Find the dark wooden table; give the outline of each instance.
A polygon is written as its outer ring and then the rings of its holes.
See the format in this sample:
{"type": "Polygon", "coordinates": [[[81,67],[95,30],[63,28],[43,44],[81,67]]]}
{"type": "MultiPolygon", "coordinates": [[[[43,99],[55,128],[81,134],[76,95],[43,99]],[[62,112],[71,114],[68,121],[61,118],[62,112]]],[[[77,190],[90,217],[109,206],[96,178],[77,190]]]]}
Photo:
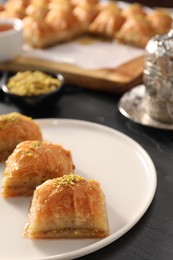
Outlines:
{"type": "Polygon", "coordinates": [[[81,119],[105,125],[116,129],[137,141],[148,153],[151,157],[156,167],[158,181],[156,193],[151,205],[147,211],[137,224],[127,233],[116,241],[102,249],[89,255],[80,258],[80,259],[93,260],[97,259],[102,260],[145,260],[173,260],[173,135],[172,131],[161,130],[146,127],[135,123],[123,117],[119,112],[117,106],[120,96],[98,92],[71,86],[66,86],[66,91],[64,95],[54,107],[47,107],[43,110],[24,110],[19,108],[13,104],[7,102],[1,95],[0,106],[0,114],[17,111],[34,118],[60,118],[81,119]]]}

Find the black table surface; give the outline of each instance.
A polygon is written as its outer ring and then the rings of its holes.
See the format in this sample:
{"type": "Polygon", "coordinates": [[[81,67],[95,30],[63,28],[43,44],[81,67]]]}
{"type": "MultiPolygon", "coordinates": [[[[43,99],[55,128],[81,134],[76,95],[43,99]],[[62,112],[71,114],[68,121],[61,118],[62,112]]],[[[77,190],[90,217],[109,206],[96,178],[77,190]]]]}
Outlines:
{"type": "Polygon", "coordinates": [[[137,124],[123,117],[118,110],[119,95],[97,92],[82,88],[66,85],[66,90],[64,94],[54,107],[46,107],[39,111],[38,109],[30,110],[24,110],[9,102],[1,96],[0,101],[0,114],[5,114],[11,112],[17,111],[33,118],[62,118],[86,120],[108,126],[125,134],[136,141],[147,151],[154,163],[157,173],[157,187],[155,196],[148,210],[136,225],[129,231],[119,239],[107,246],[91,254],[84,256],[78,259],[90,259],[111,260],[115,259],[122,260],[126,259],[131,260],[145,259],[148,260],[173,260],[173,135],[172,131],[155,129],[137,124]]]}

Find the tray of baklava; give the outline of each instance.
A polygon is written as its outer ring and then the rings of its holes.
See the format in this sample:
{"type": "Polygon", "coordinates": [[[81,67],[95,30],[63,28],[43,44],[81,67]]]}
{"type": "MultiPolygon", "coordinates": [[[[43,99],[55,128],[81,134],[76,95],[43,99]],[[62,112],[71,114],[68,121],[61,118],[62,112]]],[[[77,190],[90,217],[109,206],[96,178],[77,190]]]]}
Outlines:
{"type": "Polygon", "coordinates": [[[137,3],[129,4],[117,1],[89,0],[36,0],[18,1],[18,5],[15,0],[9,0],[0,6],[0,19],[8,17],[15,17],[23,20],[23,27],[24,43],[21,55],[12,61],[0,64],[0,69],[20,70],[28,68],[31,69],[49,69],[52,71],[62,73],[65,77],[67,82],[94,89],[117,93],[122,93],[128,90],[132,87],[141,83],[144,63],[145,48],[148,41],[156,34],[165,34],[172,28],[172,15],[166,10],[156,8],[154,9],[148,8],[137,3]]]}

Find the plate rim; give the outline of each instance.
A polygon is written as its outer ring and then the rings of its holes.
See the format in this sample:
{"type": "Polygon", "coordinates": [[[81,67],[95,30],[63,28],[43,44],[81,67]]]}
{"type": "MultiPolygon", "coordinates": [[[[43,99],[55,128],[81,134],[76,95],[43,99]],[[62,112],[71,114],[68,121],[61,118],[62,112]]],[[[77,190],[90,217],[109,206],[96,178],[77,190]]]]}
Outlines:
{"type": "Polygon", "coordinates": [[[123,133],[111,127],[97,123],[89,121],[77,119],[52,118],[38,118],[33,120],[39,124],[40,127],[44,126],[58,126],[58,124],[62,126],[73,125],[76,127],[79,125],[81,126],[88,127],[101,130],[117,135],[131,143],[134,147],[135,146],[140,153],[145,156],[145,162],[147,159],[147,165],[149,165],[149,169],[153,169],[150,172],[152,179],[152,185],[150,185],[149,193],[147,193],[147,200],[145,196],[145,202],[142,202],[143,205],[139,213],[134,216],[133,215],[133,219],[117,231],[107,237],[97,241],[92,244],[83,247],[66,253],[55,254],[49,256],[32,258],[32,260],[69,260],[84,256],[94,252],[110,244],[118,239],[130,230],[142,217],[145,213],[149,207],[154,197],[156,191],[157,185],[157,175],[155,166],[150,156],[144,148],[136,141],[130,137],[123,133]]]}

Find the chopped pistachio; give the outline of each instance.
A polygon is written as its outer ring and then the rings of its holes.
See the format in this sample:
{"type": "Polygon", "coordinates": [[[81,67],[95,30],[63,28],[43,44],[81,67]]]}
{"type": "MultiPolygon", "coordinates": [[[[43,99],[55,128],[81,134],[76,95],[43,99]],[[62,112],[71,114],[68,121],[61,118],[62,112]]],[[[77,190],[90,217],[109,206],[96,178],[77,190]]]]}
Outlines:
{"type": "Polygon", "coordinates": [[[16,112],[13,112],[8,114],[2,115],[1,114],[0,121],[0,130],[4,129],[4,127],[12,123],[18,121],[16,120],[20,120],[20,114],[16,112]]]}
{"type": "Polygon", "coordinates": [[[29,150],[24,150],[22,153],[25,155],[29,156],[33,156],[33,153],[29,150]]]}
{"type": "Polygon", "coordinates": [[[39,141],[32,141],[32,142],[29,147],[30,148],[39,148],[41,144],[41,142],[39,141]]]}
{"type": "Polygon", "coordinates": [[[71,174],[62,176],[62,177],[55,179],[54,178],[54,183],[56,186],[58,185],[62,186],[60,185],[74,185],[74,184],[79,182],[83,180],[84,180],[84,178],[78,175],[76,175],[72,173],[71,174]]]}
{"type": "Polygon", "coordinates": [[[38,95],[48,93],[55,90],[59,85],[60,87],[60,80],[40,71],[33,71],[35,72],[30,71],[27,71],[23,72],[19,72],[14,76],[10,78],[7,84],[7,86],[11,93],[16,94],[22,96],[26,96],[24,95],[31,96],[38,95]]]}

